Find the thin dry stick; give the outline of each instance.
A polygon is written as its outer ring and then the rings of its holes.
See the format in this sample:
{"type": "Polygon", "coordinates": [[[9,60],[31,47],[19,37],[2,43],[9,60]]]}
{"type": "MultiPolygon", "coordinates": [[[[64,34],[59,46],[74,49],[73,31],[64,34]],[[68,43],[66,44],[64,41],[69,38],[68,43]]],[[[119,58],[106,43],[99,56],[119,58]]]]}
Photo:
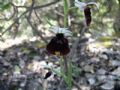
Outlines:
{"type": "Polygon", "coordinates": [[[71,59],[69,60],[74,60],[75,50],[76,52],[76,47],[78,46],[79,42],[82,38],[84,35],[87,30],[88,32],[88,28],[87,27],[83,27],[83,28],[80,34],[80,38],[79,36],[76,41],[73,43],[71,51],[68,57],[67,56],[68,60],[71,59]]]}
{"type": "MultiPolygon", "coordinates": [[[[17,6],[12,3],[11,4],[12,6],[18,9],[19,8],[26,8],[26,11],[21,14],[18,18],[18,19],[13,22],[12,24],[1,33],[1,37],[14,26],[15,23],[19,21],[16,21],[18,20],[25,15],[32,9],[39,9],[47,7],[55,4],[59,2],[61,0],[57,0],[53,1],[44,5],[39,6],[35,6],[31,8],[32,5],[28,7],[26,6],[17,6]]],[[[5,18],[3,19],[7,21],[13,18],[15,14],[15,11],[12,16],[9,18],[5,18]]],[[[3,20],[2,18],[1,20],[3,20]]]]}
{"type": "Polygon", "coordinates": [[[29,14],[30,15],[26,16],[26,18],[28,22],[34,31],[38,32],[37,33],[40,37],[45,43],[48,43],[46,39],[42,36],[42,32],[39,32],[37,29],[32,23],[30,19],[31,19],[31,16],[35,2],[35,0],[32,0],[32,2],[29,14]]]}
{"type": "Polygon", "coordinates": [[[48,43],[46,39],[42,36],[41,32],[37,30],[37,28],[33,25],[32,24],[28,17],[26,17],[26,18],[28,22],[32,28],[32,29],[36,31],[38,36],[40,36],[41,39],[46,43],[48,43]]]}

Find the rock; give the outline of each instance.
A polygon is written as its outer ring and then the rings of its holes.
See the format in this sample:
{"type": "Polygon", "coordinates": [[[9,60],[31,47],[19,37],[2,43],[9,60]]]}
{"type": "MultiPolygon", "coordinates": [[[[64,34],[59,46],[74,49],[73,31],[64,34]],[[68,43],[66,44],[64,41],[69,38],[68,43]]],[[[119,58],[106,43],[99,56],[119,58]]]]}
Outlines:
{"type": "Polygon", "coordinates": [[[51,62],[49,62],[48,65],[50,67],[54,67],[55,65],[51,62]]]}
{"type": "Polygon", "coordinates": [[[34,56],[33,60],[39,61],[41,58],[40,56],[34,56]]]}
{"type": "Polygon", "coordinates": [[[105,75],[105,74],[107,71],[106,70],[101,68],[101,70],[100,68],[97,72],[97,74],[105,75]]]}
{"type": "Polygon", "coordinates": [[[97,78],[98,80],[103,82],[107,80],[105,79],[108,78],[104,75],[97,75],[97,78]]]}
{"type": "Polygon", "coordinates": [[[120,76],[120,67],[119,67],[112,72],[110,73],[114,75],[120,76]]]}
{"type": "Polygon", "coordinates": [[[81,85],[80,88],[81,86],[81,90],[90,90],[90,87],[89,86],[81,85]]]}
{"type": "Polygon", "coordinates": [[[73,86],[72,90],[78,90],[78,88],[74,87],[73,86]]]}
{"type": "Polygon", "coordinates": [[[108,80],[115,80],[117,78],[113,75],[107,75],[108,80]]]}
{"type": "Polygon", "coordinates": [[[112,66],[120,66],[120,61],[116,60],[110,60],[109,64],[112,66]]]}
{"type": "Polygon", "coordinates": [[[89,82],[90,85],[94,85],[96,81],[95,75],[87,73],[86,72],[85,77],[86,77],[88,82],[89,82]]]}
{"type": "Polygon", "coordinates": [[[99,58],[101,59],[108,60],[108,56],[105,54],[99,54],[99,58]]]}
{"type": "Polygon", "coordinates": [[[89,72],[94,73],[94,67],[89,65],[87,65],[83,68],[85,72],[89,72]]]}
{"type": "Polygon", "coordinates": [[[25,65],[25,61],[20,59],[19,64],[20,68],[24,69],[25,65]]]}
{"type": "Polygon", "coordinates": [[[99,58],[93,57],[95,58],[91,58],[90,62],[95,63],[99,62],[101,60],[99,58]]]}
{"type": "Polygon", "coordinates": [[[108,90],[112,90],[114,87],[115,82],[113,81],[107,81],[106,83],[100,86],[102,89],[108,90]]]}
{"type": "Polygon", "coordinates": [[[96,82],[97,81],[93,78],[89,78],[88,81],[90,85],[94,85],[96,82]]]}

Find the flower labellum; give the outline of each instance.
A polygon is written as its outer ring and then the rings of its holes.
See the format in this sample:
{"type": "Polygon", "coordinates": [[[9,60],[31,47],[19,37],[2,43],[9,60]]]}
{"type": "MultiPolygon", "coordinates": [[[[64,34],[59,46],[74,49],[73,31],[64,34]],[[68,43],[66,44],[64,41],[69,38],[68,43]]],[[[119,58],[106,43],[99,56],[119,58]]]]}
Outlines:
{"type": "Polygon", "coordinates": [[[89,26],[91,22],[92,17],[91,16],[91,12],[89,7],[87,7],[84,9],[85,21],[87,26],[89,26]]]}
{"type": "Polygon", "coordinates": [[[50,71],[48,72],[47,72],[44,78],[45,79],[49,78],[52,74],[52,72],[50,71]]]}
{"type": "Polygon", "coordinates": [[[69,45],[68,44],[68,40],[65,38],[63,33],[57,33],[55,37],[53,37],[49,44],[48,43],[46,50],[47,48],[48,53],[55,55],[59,55],[57,54],[61,55],[65,55],[69,53],[70,51],[69,45]]]}

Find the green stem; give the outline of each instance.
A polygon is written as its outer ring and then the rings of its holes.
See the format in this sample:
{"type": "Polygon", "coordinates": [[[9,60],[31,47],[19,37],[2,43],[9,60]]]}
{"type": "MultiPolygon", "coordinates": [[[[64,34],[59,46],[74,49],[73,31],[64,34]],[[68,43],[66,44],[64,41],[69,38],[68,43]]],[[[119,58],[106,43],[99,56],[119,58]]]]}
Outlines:
{"type": "Polygon", "coordinates": [[[68,87],[68,90],[71,90],[71,87],[72,87],[72,64],[71,64],[71,61],[68,62],[66,60],[64,60],[63,56],[60,57],[60,71],[61,71],[61,74],[63,78],[68,87]],[[65,64],[66,63],[66,66],[64,67],[65,64]],[[67,62],[67,63],[66,63],[67,62]]]}
{"type": "Polygon", "coordinates": [[[64,74],[64,66],[63,61],[64,63],[63,56],[60,56],[60,70],[63,76],[64,74]]]}
{"type": "Polygon", "coordinates": [[[67,0],[63,0],[64,2],[64,27],[67,27],[68,25],[68,4],[67,0]]]}
{"type": "Polygon", "coordinates": [[[49,20],[47,17],[43,17],[43,18],[50,26],[54,26],[53,25],[49,20]]]}
{"type": "Polygon", "coordinates": [[[64,63],[66,63],[66,68],[67,66],[65,74],[66,76],[66,81],[65,79],[67,86],[68,84],[68,90],[71,90],[72,86],[72,65],[71,60],[66,61],[68,60],[64,60],[64,63]]]}
{"type": "Polygon", "coordinates": [[[76,7],[71,7],[70,6],[69,11],[76,9],[78,8],[76,7]]]}
{"type": "MultiPolygon", "coordinates": [[[[62,55],[61,57],[60,64],[61,68],[61,72],[64,80],[68,87],[68,90],[71,90],[72,84],[72,68],[71,61],[67,61],[65,57],[64,59],[62,55]]],[[[69,9],[67,0],[63,0],[64,4],[64,27],[68,27],[68,15],[69,9]]]]}
{"type": "Polygon", "coordinates": [[[69,61],[68,64],[69,62],[68,69],[68,74],[67,72],[68,76],[67,74],[68,80],[68,84],[69,90],[71,89],[72,85],[72,64],[70,59],[69,61]]]}

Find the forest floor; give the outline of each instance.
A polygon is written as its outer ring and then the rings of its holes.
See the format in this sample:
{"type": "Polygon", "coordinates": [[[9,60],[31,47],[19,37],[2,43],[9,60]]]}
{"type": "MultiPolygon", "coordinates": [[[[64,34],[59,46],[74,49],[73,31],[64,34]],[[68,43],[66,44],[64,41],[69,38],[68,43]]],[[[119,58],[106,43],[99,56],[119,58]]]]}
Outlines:
{"type": "MultiPolygon", "coordinates": [[[[13,45],[5,49],[0,51],[0,69],[1,67],[0,74],[0,90],[66,90],[66,86],[63,80],[63,79],[53,72],[52,71],[52,75],[49,78],[45,79],[44,78],[47,72],[51,71],[47,68],[48,66],[57,69],[55,70],[59,70],[59,66],[58,57],[54,56],[49,56],[49,55],[46,50],[45,45],[45,44],[39,41],[37,41],[27,42],[25,41],[20,44],[20,43],[17,45],[13,45]]],[[[98,48],[93,50],[93,48],[90,49],[83,52],[82,57],[77,56],[73,61],[73,67],[74,65],[73,74],[73,85],[72,90],[120,90],[120,50],[115,48],[117,46],[109,48],[98,48]]],[[[116,43],[120,44],[120,39],[118,39],[116,43]]],[[[119,44],[117,48],[119,48],[119,44]]],[[[5,45],[1,46],[2,47],[5,45]]]]}

